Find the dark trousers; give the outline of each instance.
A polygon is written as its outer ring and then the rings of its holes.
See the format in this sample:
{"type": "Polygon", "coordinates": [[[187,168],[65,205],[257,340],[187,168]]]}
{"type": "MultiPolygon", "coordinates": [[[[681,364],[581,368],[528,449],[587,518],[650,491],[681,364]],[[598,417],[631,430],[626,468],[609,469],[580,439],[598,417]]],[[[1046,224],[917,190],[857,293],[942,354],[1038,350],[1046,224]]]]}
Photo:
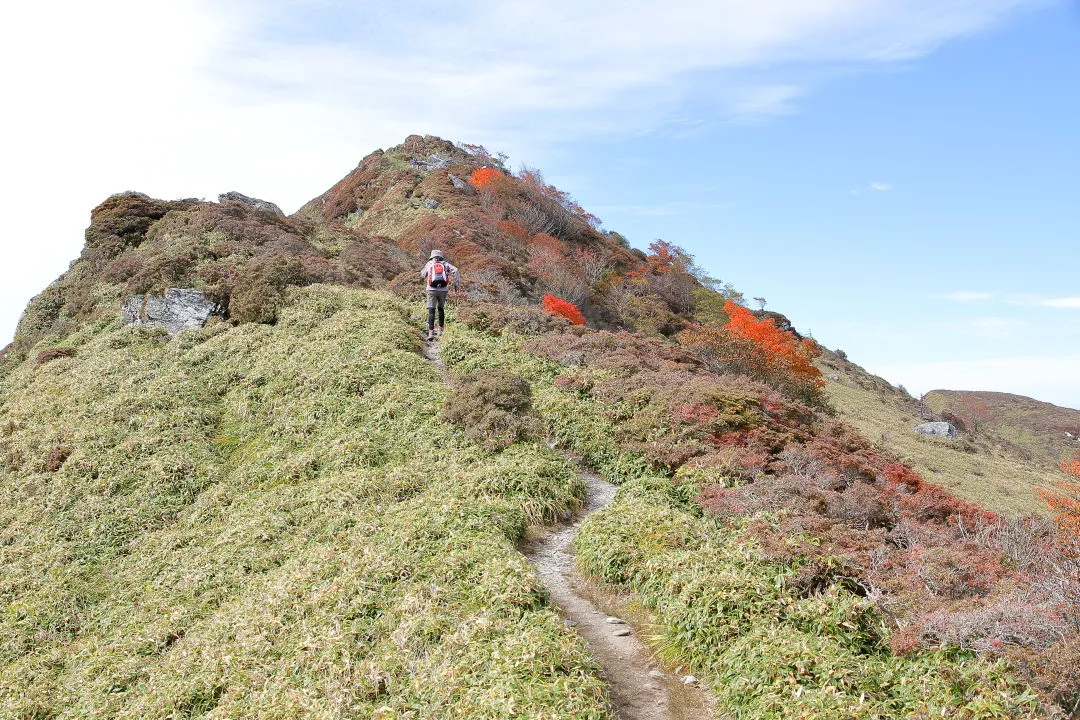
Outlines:
{"type": "Polygon", "coordinates": [[[428,329],[433,331],[435,324],[436,311],[438,315],[438,326],[443,327],[445,323],[445,313],[444,308],[446,299],[448,295],[448,290],[437,290],[427,289],[426,301],[428,313],[428,329]]]}

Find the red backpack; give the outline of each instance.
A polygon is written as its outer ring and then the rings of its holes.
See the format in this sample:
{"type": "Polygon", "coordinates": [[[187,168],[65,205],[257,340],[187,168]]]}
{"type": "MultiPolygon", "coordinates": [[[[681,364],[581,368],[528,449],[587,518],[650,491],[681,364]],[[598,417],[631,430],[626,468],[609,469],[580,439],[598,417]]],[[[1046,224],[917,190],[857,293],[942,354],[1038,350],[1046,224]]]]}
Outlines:
{"type": "Polygon", "coordinates": [[[429,287],[439,289],[447,287],[447,270],[445,264],[441,261],[436,261],[432,266],[428,274],[428,283],[429,287]]]}

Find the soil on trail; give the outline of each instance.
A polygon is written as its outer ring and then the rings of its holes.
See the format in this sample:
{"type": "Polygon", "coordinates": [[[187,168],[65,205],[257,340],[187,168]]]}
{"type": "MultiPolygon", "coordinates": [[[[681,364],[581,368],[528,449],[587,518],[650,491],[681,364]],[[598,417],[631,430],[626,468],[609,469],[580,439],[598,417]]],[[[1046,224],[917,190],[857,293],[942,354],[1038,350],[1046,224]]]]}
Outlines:
{"type": "Polygon", "coordinates": [[[429,340],[426,339],[426,332],[425,330],[422,346],[422,353],[425,358],[433,364],[440,373],[445,381],[448,379],[445,367],[439,355],[439,337],[429,340]]]}
{"type": "MultiPolygon", "coordinates": [[[[571,626],[581,635],[593,656],[601,666],[616,717],[620,720],[706,720],[715,717],[708,696],[694,684],[684,683],[686,676],[668,672],[655,660],[638,636],[639,627],[631,620],[609,614],[615,611],[617,603],[605,603],[599,591],[591,590],[574,569],[571,543],[584,519],[593,512],[607,506],[615,497],[616,487],[592,472],[581,471],[587,490],[586,504],[572,520],[551,528],[548,534],[525,547],[525,554],[534,565],[551,598],[571,626]]],[[[438,338],[423,343],[423,354],[447,380],[447,373],[439,355],[439,342],[438,338]]]]}
{"type": "Polygon", "coordinates": [[[526,555],[534,564],[554,603],[586,642],[590,651],[602,667],[615,713],[620,720],[703,720],[714,717],[710,704],[704,692],[683,682],[684,676],[668,673],[655,661],[642,641],[638,639],[636,626],[622,618],[611,616],[589,598],[595,596],[574,570],[570,545],[584,519],[593,512],[604,507],[614,499],[616,487],[594,474],[582,472],[587,488],[586,506],[573,521],[562,525],[527,549],[526,555]]]}

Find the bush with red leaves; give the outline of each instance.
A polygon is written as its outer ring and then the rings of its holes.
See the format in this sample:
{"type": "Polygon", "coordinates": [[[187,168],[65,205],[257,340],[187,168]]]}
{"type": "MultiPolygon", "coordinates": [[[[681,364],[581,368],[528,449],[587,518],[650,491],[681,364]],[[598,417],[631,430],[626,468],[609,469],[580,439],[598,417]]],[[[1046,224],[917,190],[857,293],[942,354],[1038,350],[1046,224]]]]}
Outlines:
{"type": "Polygon", "coordinates": [[[574,325],[583,325],[587,322],[577,306],[570,302],[551,295],[545,295],[542,302],[542,306],[544,310],[550,313],[564,317],[569,320],[574,325]]]}

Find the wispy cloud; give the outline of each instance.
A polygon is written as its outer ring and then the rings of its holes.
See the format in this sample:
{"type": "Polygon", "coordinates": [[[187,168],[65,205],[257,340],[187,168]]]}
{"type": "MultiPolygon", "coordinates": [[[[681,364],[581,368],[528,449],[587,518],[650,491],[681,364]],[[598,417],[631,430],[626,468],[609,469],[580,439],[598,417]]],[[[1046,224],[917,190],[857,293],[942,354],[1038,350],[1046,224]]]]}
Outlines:
{"type": "Polygon", "coordinates": [[[1049,297],[1030,294],[1015,294],[1010,296],[1006,299],[1010,304],[1033,307],[1053,308],[1080,309],[1080,296],[1049,297]]]}
{"type": "Polygon", "coordinates": [[[1003,339],[1013,337],[1021,330],[1028,326],[1028,322],[1015,318],[994,316],[979,318],[959,324],[956,330],[967,335],[995,339],[1003,339]]]}
{"type": "Polygon", "coordinates": [[[1080,296],[1075,297],[1065,297],[1045,299],[1039,304],[1044,307],[1059,308],[1080,308],[1080,296]]]}
{"type": "Polygon", "coordinates": [[[889,183],[875,181],[869,183],[867,186],[851,190],[850,193],[854,195],[883,192],[890,192],[894,187],[889,183]]]}

